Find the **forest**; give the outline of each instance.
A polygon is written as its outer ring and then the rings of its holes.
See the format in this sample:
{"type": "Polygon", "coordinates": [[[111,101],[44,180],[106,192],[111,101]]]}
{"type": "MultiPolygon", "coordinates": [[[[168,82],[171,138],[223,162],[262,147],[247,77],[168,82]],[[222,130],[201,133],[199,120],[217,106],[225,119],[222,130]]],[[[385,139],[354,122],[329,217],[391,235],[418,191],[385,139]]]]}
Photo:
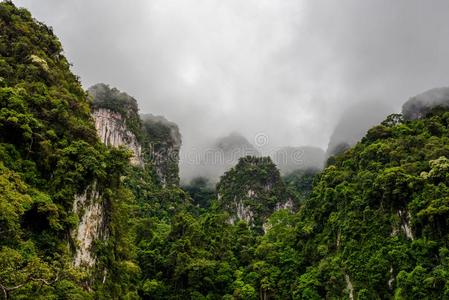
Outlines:
{"type": "Polygon", "coordinates": [[[330,157],[322,170],[308,169],[282,174],[270,157],[244,156],[214,184],[206,178],[197,178],[188,184],[180,184],[178,163],[181,137],[177,125],[153,116],[139,116],[136,99],[107,85],[100,85],[85,91],[63,53],[63,47],[51,28],[33,18],[27,10],[5,1],[0,3],[0,299],[345,299],[449,299],[449,107],[443,103],[427,109],[422,117],[412,118],[399,114],[391,114],[381,123],[371,128],[357,144],[330,157]],[[113,125],[126,131],[123,144],[106,143],[97,134],[93,110],[106,109],[113,118],[113,125]],[[139,157],[140,164],[129,163],[132,156],[139,157]],[[125,145],[139,145],[134,152],[125,145]]]}

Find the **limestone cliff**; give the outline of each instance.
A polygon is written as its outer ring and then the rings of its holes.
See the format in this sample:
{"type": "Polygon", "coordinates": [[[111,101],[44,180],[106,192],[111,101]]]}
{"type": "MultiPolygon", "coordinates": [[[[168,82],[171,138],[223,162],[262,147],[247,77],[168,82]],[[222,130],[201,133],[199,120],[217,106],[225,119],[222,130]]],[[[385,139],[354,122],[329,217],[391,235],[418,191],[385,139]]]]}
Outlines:
{"type": "Polygon", "coordinates": [[[74,265],[78,267],[93,267],[95,263],[96,258],[92,250],[93,243],[97,240],[107,237],[105,218],[105,210],[103,205],[102,198],[95,183],[82,194],[75,197],[73,208],[74,213],[80,216],[80,221],[76,230],[74,230],[72,234],[77,244],[74,260],[74,265]]]}
{"type": "Polygon", "coordinates": [[[143,166],[142,148],[137,139],[136,135],[127,128],[124,120],[121,114],[115,112],[109,109],[101,108],[97,108],[92,113],[95,120],[95,125],[99,138],[105,145],[115,147],[124,146],[131,150],[133,154],[130,161],[135,166],[143,166]]]}
{"type": "Polygon", "coordinates": [[[101,83],[90,87],[88,91],[93,100],[92,113],[94,119],[98,135],[103,143],[109,146],[115,147],[124,146],[132,151],[131,164],[145,169],[149,172],[154,172],[159,182],[162,186],[173,185],[179,185],[179,153],[181,145],[181,135],[177,125],[160,116],[156,116],[149,114],[139,116],[139,112],[137,100],[127,94],[105,84],[101,83]]]}
{"type": "MultiPolygon", "coordinates": [[[[135,166],[143,167],[144,163],[142,155],[141,145],[138,140],[136,128],[140,127],[140,121],[138,114],[137,102],[131,97],[115,89],[103,84],[97,84],[89,89],[89,93],[93,99],[92,114],[94,121],[97,134],[101,142],[107,146],[116,147],[124,146],[133,152],[129,163],[135,166]]],[[[74,265],[78,267],[85,267],[92,268],[95,264],[96,258],[92,247],[96,240],[107,238],[106,211],[103,196],[99,190],[96,180],[86,188],[83,193],[75,196],[75,200],[73,204],[73,212],[78,215],[80,221],[78,225],[72,232],[72,236],[75,242],[75,250],[74,265]]]]}
{"type": "Polygon", "coordinates": [[[138,114],[138,110],[137,101],[132,97],[125,93],[121,92],[116,88],[112,88],[105,84],[100,83],[89,88],[88,92],[93,99],[92,114],[95,120],[95,126],[101,141],[108,146],[116,147],[125,146],[134,153],[131,159],[131,163],[136,166],[143,166],[144,162],[142,156],[141,137],[141,121],[138,114]]]}
{"type": "MultiPolygon", "coordinates": [[[[155,173],[162,186],[171,185],[177,185],[179,181],[178,170],[179,152],[181,144],[181,137],[177,125],[168,121],[164,118],[150,115],[144,116],[144,122],[139,118],[137,101],[127,94],[103,84],[98,84],[89,88],[88,92],[92,98],[93,102],[91,114],[94,120],[98,137],[104,145],[117,148],[122,146],[132,151],[131,164],[142,169],[146,172],[155,173]]],[[[75,242],[75,253],[74,262],[75,266],[92,268],[95,264],[96,259],[93,249],[94,242],[108,237],[106,217],[107,213],[104,202],[104,198],[94,180],[83,193],[76,195],[73,207],[73,212],[78,215],[80,221],[78,226],[72,231],[72,236],[75,242]]]]}

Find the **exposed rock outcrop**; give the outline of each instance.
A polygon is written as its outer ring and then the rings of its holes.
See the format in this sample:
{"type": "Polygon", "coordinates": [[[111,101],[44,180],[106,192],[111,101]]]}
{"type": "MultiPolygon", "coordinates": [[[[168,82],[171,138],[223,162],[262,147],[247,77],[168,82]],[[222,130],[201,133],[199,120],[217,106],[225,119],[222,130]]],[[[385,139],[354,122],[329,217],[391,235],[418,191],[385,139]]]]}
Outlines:
{"type": "Polygon", "coordinates": [[[93,99],[92,114],[95,120],[95,125],[98,135],[103,143],[109,146],[115,147],[124,146],[131,150],[133,154],[130,161],[133,165],[143,167],[144,162],[142,157],[141,136],[141,121],[138,114],[138,110],[137,101],[133,98],[125,93],[121,92],[115,88],[110,88],[108,85],[100,83],[89,88],[88,92],[93,99]]]}
{"type": "Polygon", "coordinates": [[[93,109],[92,114],[95,120],[96,127],[99,137],[106,145],[115,147],[124,146],[132,151],[131,163],[135,166],[144,167],[148,165],[148,171],[154,172],[162,186],[173,185],[179,185],[179,153],[181,145],[181,136],[178,126],[161,116],[156,116],[149,114],[139,116],[137,102],[134,98],[116,88],[112,88],[105,84],[100,83],[93,86],[87,90],[93,99],[93,109]]]}
{"type": "Polygon", "coordinates": [[[76,230],[72,232],[73,237],[77,243],[74,261],[74,265],[77,267],[93,267],[95,263],[96,259],[92,248],[94,241],[107,237],[105,222],[105,211],[100,193],[98,191],[95,183],[82,194],[76,196],[73,206],[73,211],[80,216],[80,221],[76,230]]]}
{"type": "Polygon", "coordinates": [[[114,147],[124,146],[131,150],[133,154],[130,160],[131,164],[138,166],[143,166],[142,148],[135,135],[126,127],[125,122],[120,114],[104,108],[99,108],[92,112],[95,122],[96,129],[101,141],[106,145],[114,147]]]}
{"type": "MultiPolygon", "coordinates": [[[[164,187],[167,184],[178,184],[179,180],[178,171],[179,152],[181,144],[181,137],[177,126],[162,117],[144,116],[145,121],[143,123],[138,114],[137,101],[130,96],[104,84],[96,84],[88,90],[93,99],[92,113],[95,123],[95,128],[100,139],[106,146],[117,147],[123,146],[132,151],[131,164],[143,168],[147,164],[150,169],[154,168],[155,172],[164,187]]],[[[80,195],[76,195],[72,210],[78,215],[80,222],[72,232],[72,236],[75,242],[75,249],[74,266],[92,268],[95,264],[96,260],[92,247],[97,240],[107,238],[107,226],[105,218],[107,211],[101,194],[95,181],[80,195]]]]}

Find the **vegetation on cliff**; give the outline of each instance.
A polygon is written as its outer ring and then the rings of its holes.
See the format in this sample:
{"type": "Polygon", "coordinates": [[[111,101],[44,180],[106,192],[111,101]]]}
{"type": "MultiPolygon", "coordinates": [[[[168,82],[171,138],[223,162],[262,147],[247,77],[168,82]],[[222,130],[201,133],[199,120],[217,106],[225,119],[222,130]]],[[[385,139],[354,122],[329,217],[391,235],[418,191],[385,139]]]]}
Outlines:
{"type": "Polygon", "coordinates": [[[146,159],[152,162],[160,183],[165,186],[175,186],[179,185],[179,153],[181,145],[181,135],[178,127],[175,123],[167,121],[164,117],[147,114],[141,116],[143,124],[142,130],[145,137],[145,151],[146,159]]]}
{"type": "MultiPolygon", "coordinates": [[[[92,251],[98,251],[99,267],[120,270],[119,274],[125,274],[120,263],[130,258],[128,248],[118,246],[126,239],[127,229],[117,227],[115,219],[126,215],[126,210],[121,210],[127,201],[118,178],[127,164],[127,151],[108,149],[98,141],[90,112],[90,103],[77,78],[70,71],[68,62],[62,54],[62,47],[50,28],[34,20],[28,11],[16,8],[11,2],[1,2],[0,7],[0,236],[0,293],[6,297],[21,298],[79,297],[86,298],[93,294],[84,287],[96,285],[91,275],[73,267],[72,254],[77,244],[70,236],[70,232],[78,225],[78,216],[72,212],[74,198],[95,181],[104,198],[103,203],[107,208],[109,221],[105,229],[110,237],[92,251]]],[[[121,286],[129,283],[108,276],[106,282],[96,290],[98,294],[111,295],[124,292],[121,286]]]]}
{"type": "Polygon", "coordinates": [[[232,218],[237,220],[242,219],[250,224],[260,228],[268,217],[281,205],[288,202],[289,198],[285,185],[281,178],[279,171],[269,157],[261,157],[248,156],[240,158],[236,166],[224,174],[217,185],[217,192],[219,196],[219,205],[223,211],[228,211],[232,218]]]}
{"type": "MultiPolygon", "coordinates": [[[[391,115],[382,123],[370,129],[364,138],[353,147],[329,159],[327,167],[321,172],[301,170],[282,178],[271,159],[263,157],[244,157],[222,177],[214,192],[205,180],[197,180],[183,190],[174,184],[162,185],[155,168],[131,167],[128,160],[130,153],[125,149],[109,148],[99,142],[90,113],[92,104],[70,69],[59,42],[48,27],[32,19],[29,13],[8,2],[1,2],[0,10],[0,297],[16,299],[339,299],[424,299],[449,298],[449,110],[447,106],[428,108],[416,117],[403,119],[402,115],[391,115]],[[94,186],[101,196],[101,206],[105,213],[102,239],[95,240],[92,249],[96,260],[93,268],[75,267],[73,260],[78,245],[71,234],[78,226],[80,216],[72,211],[75,198],[94,186]],[[281,207],[290,199],[297,205],[297,213],[281,207]]],[[[175,149],[173,132],[154,121],[135,127],[162,144],[166,142],[175,149]]],[[[124,97],[130,108],[116,106],[108,108],[123,114],[137,116],[137,107],[131,98],[124,97]]],[[[105,105],[109,98],[124,94],[116,91],[94,105],[105,105]]],[[[177,179],[177,162],[167,168],[173,171],[172,183],[177,179]]],[[[132,128],[138,121],[127,124],[132,128]]]]}
{"type": "Polygon", "coordinates": [[[139,115],[139,111],[136,99],[123,92],[119,91],[117,88],[113,88],[103,83],[99,83],[89,88],[87,93],[91,96],[93,100],[91,109],[95,110],[98,109],[107,109],[119,114],[124,122],[127,129],[134,134],[138,141],[142,142],[143,137],[141,130],[142,125],[139,115]]]}

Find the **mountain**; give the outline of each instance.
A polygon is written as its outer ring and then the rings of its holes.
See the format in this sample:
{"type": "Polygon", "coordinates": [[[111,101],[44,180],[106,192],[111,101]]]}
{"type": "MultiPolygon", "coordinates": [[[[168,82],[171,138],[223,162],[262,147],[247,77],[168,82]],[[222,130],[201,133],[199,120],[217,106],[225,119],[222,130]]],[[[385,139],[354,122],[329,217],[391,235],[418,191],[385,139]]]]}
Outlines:
{"type": "Polygon", "coordinates": [[[179,154],[182,142],[181,139],[181,135],[178,126],[174,123],[169,121],[161,116],[156,116],[149,114],[141,115],[143,135],[145,136],[145,147],[147,150],[147,158],[152,162],[160,182],[164,185],[179,185],[179,154]]]}
{"type": "Polygon", "coordinates": [[[371,127],[379,123],[388,115],[393,111],[393,108],[382,102],[373,101],[371,102],[366,102],[358,103],[345,110],[337,123],[333,132],[329,140],[328,147],[326,151],[326,157],[330,157],[348,149],[350,147],[356,144],[366,133],[371,127]]]}
{"type": "Polygon", "coordinates": [[[93,86],[88,89],[88,93],[93,98],[92,113],[95,121],[95,125],[99,138],[105,145],[115,147],[124,146],[132,151],[132,156],[131,161],[133,165],[138,165],[143,166],[142,141],[143,137],[142,132],[142,126],[138,111],[137,101],[133,98],[125,93],[121,92],[115,88],[111,88],[105,84],[101,83],[93,86]]]}
{"type": "Polygon", "coordinates": [[[403,104],[402,111],[404,118],[411,120],[422,118],[432,110],[432,108],[439,106],[445,107],[449,107],[449,87],[443,87],[439,88],[435,88],[427,91],[411,98],[407,102],[403,104]]]}
{"type": "Polygon", "coordinates": [[[181,136],[178,126],[174,123],[167,120],[161,116],[154,116],[150,114],[140,115],[137,100],[125,93],[120,91],[116,88],[112,88],[105,84],[101,83],[93,86],[88,89],[88,93],[93,98],[92,110],[92,114],[94,118],[97,132],[101,140],[105,145],[115,147],[123,146],[132,151],[131,164],[150,170],[147,172],[154,172],[160,184],[164,186],[169,185],[179,185],[179,153],[181,145],[181,136]]]}
{"type": "Polygon", "coordinates": [[[273,161],[280,170],[282,175],[287,175],[297,170],[322,169],[324,165],[325,157],[325,152],[321,148],[308,146],[304,146],[302,147],[284,147],[278,150],[271,156],[273,161]]]}
{"type": "MultiPolygon", "coordinates": [[[[403,114],[394,114],[370,128],[354,126],[356,120],[366,118],[366,110],[354,111],[345,126],[355,127],[348,136],[336,135],[336,144],[347,142],[346,151],[335,153],[324,169],[298,169],[282,177],[271,158],[245,152],[257,150],[238,133],[221,139],[207,151],[238,161],[225,161],[226,170],[213,191],[209,178],[195,180],[184,190],[178,186],[178,162],[181,137],[177,126],[161,117],[140,116],[136,99],[103,83],[84,91],[63,54],[62,46],[50,28],[32,18],[29,12],[5,1],[0,4],[0,294],[6,299],[364,299],[445,299],[449,297],[449,114],[445,89],[432,90],[411,98],[404,106],[403,114]]],[[[213,168],[218,160],[211,160],[206,165],[213,168]]]]}
{"type": "Polygon", "coordinates": [[[283,208],[293,208],[293,201],[289,197],[284,183],[281,179],[279,171],[269,157],[259,157],[247,156],[240,159],[236,166],[231,169],[224,174],[217,185],[218,201],[223,210],[229,212],[230,216],[230,222],[233,223],[239,220],[243,220],[249,224],[261,228],[268,217],[276,210],[283,208]]]}
{"type": "Polygon", "coordinates": [[[449,151],[447,145],[449,133],[447,125],[449,114],[448,110],[433,110],[419,120],[403,121],[400,115],[392,115],[379,125],[370,129],[365,137],[354,147],[342,154],[318,176],[310,199],[305,202],[298,218],[298,233],[301,237],[298,243],[299,255],[304,259],[300,267],[309,270],[299,276],[299,297],[322,297],[326,298],[341,297],[345,294],[350,298],[389,298],[412,299],[421,297],[438,298],[448,292],[447,280],[449,275],[447,261],[449,252],[447,242],[448,234],[447,225],[448,217],[446,200],[449,193],[446,173],[449,151]]]}
{"type": "Polygon", "coordinates": [[[239,159],[246,156],[260,156],[259,151],[243,136],[236,132],[234,132],[228,135],[218,138],[208,146],[207,146],[198,154],[199,158],[199,161],[194,161],[194,166],[189,166],[195,168],[192,172],[197,177],[207,177],[211,182],[216,183],[222,175],[232,167],[236,165],[239,159]]]}
{"type": "Polygon", "coordinates": [[[258,151],[247,139],[238,133],[234,132],[226,136],[225,136],[217,140],[214,145],[215,148],[223,153],[224,157],[236,162],[238,161],[238,158],[250,155],[251,156],[255,156],[260,155],[258,151]],[[231,157],[234,155],[236,157],[231,157]]]}
{"type": "Polygon", "coordinates": [[[93,290],[107,298],[124,291],[124,287],[134,285],[124,277],[135,275],[136,266],[131,260],[131,251],[124,245],[128,237],[128,228],[119,225],[128,215],[127,203],[131,200],[119,178],[128,164],[128,152],[110,148],[102,144],[97,136],[90,108],[90,101],[70,67],[59,41],[53,34],[52,29],[33,19],[28,11],[17,8],[9,1],[0,3],[0,206],[0,270],[0,288],[5,298],[43,298],[67,297],[90,298],[93,290]]]}

